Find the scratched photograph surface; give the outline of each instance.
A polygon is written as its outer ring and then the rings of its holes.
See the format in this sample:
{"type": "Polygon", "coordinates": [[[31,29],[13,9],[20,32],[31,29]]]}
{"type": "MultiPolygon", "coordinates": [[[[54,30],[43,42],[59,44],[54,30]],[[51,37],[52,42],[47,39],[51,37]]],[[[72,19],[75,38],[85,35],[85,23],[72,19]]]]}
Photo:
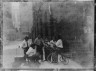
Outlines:
{"type": "Polygon", "coordinates": [[[1,71],[2,63],[2,54],[3,50],[2,52],[3,48],[3,41],[2,43],[3,39],[2,40],[3,31],[2,33],[3,27],[3,9],[1,0],[0,1],[0,69],[1,71]]]}
{"type": "Polygon", "coordinates": [[[92,71],[94,70],[82,69],[35,69],[29,70],[31,69],[2,69],[2,71],[92,71]]]}
{"type": "Polygon", "coordinates": [[[70,0],[66,1],[61,0],[57,2],[51,0],[47,2],[42,0],[38,1],[28,2],[3,2],[3,59],[3,68],[24,68],[31,69],[36,68],[41,69],[39,68],[46,69],[58,68],[61,69],[86,69],[93,69],[94,65],[94,2],[92,1],[68,1],[70,0]]]}

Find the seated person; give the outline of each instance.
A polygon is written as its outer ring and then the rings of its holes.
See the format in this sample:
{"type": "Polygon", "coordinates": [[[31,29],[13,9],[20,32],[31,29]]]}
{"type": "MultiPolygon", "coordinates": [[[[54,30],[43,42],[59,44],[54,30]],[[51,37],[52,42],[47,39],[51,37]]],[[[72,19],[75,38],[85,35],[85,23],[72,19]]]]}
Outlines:
{"type": "Polygon", "coordinates": [[[52,47],[54,47],[56,42],[55,39],[55,38],[54,36],[52,40],[51,40],[49,45],[52,47]]]}
{"type": "Polygon", "coordinates": [[[35,46],[31,45],[26,53],[26,56],[27,54],[29,58],[30,57],[36,53],[36,51],[35,46]],[[32,48],[32,46],[33,46],[33,47],[32,48]]]}
{"type": "Polygon", "coordinates": [[[56,47],[61,48],[63,48],[63,42],[61,36],[62,35],[58,35],[58,39],[56,43],[55,42],[56,46],[56,47]]]}
{"type": "Polygon", "coordinates": [[[58,35],[58,39],[53,46],[53,47],[57,52],[57,53],[62,51],[63,47],[63,42],[60,35],[58,35]]]}
{"type": "MultiPolygon", "coordinates": [[[[60,35],[58,35],[58,39],[57,42],[55,43],[54,47],[56,49],[56,53],[54,54],[53,59],[55,59],[56,62],[59,61],[59,57],[60,55],[59,54],[61,54],[62,48],[63,48],[63,42],[60,35]]],[[[53,61],[54,61],[54,60],[53,61]]]]}
{"type": "Polygon", "coordinates": [[[35,44],[32,44],[29,49],[26,53],[27,57],[26,55],[27,60],[30,60],[31,62],[35,62],[39,60],[40,59],[40,55],[37,53],[36,52],[35,44]]]}

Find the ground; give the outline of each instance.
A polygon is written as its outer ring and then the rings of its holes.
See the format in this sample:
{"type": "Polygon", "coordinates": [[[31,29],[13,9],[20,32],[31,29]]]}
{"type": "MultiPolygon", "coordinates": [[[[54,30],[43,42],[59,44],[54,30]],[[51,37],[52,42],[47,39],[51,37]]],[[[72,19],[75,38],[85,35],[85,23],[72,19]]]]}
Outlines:
{"type": "Polygon", "coordinates": [[[41,62],[40,64],[36,63],[32,63],[31,65],[27,64],[24,64],[22,61],[16,62],[15,63],[15,58],[18,57],[23,57],[23,52],[22,48],[18,48],[19,44],[23,41],[16,41],[12,42],[9,44],[3,47],[3,67],[6,68],[13,68],[13,64],[15,64],[16,63],[17,67],[22,68],[71,68],[75,69],[80,68],[78,69],[83,68],[82,66],[71,59],[69,59],[69,63],[66,65],[65,65],[62,63],[55,64],[47,62],[48,61],[41,62]]]}

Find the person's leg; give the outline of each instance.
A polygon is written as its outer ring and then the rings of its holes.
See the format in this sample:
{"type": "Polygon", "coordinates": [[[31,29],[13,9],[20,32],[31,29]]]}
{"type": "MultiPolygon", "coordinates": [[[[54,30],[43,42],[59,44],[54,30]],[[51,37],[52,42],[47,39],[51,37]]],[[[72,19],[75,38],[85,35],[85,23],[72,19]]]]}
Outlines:
{"type": "Polygon", "coordinates": [[[26,49],[24,49],[24,58],[26,61],[26,49]]]}
{"type": "Polygon", "coordinates": [[[39,59],[39,55],[37,54],[35,54],[31,56],[30,59],[31,62],[37,62],[39,59]]]}
{"type": "Polygon", "coordinates": [[[63,53],[63,49],[61,48],[59,48],[58,53],[59,54],[63,53]]]}
{"type": "Polygon", "coordinates": [[[26,55],[25,56],[26,61],[30,62],[29,61],[29,57],[30,56],[26,55]]]}
{"type": "Polygon", "coordinates": [[[42,61],[43,59],[43,51],[41,46],[38,46],[38,53],[40,54],[41,58],[42,61]]]}
{"type": "Polygon", "coordinates": [[[29,47],[26,47],[26,53],[28,51],[29,47]]]}
{"type": "Polygon", "coordinates": [[[33,55],[29,58],[31,62],[34,62],[34,55],[33,55]]]}
{"type": "Polygon", "coordinates": [[[45,58],[47,61],[47,58],[50,53],[50,52],[46,47],[45,50],[45,58]]]}
{"type": "Polygon", "coordinates": [[[60,60],[59,60],[62,55],[61,52],[62,54],[62,48],[59,48],[57,51],[58,58],[58,62],[60,62],[60,60]]]}
{"type": "Polygon", "coordinates": [[[24,49],[24,55],[26,55],[26,51],[27,52],[29,48],[27,47],[25,48],[24,49]]]}
{"type": "Polygon", "coordinates": [[[34,57],[34,61],[37,63],[39,60],[40,59],[38,54],[35,54],[34,57]]]}
{"type": "Polygon", "coordinates": [[[26,55],[26,49],[24,49],[24,55],[26,55]]]}
{"type": "Polygon", "coordinates": [[[43,52],[40,48],[39,53],[41,56],[41,60],[43,60],[43,52]]]}
{"type": "Polygon", "coordinates": [[[39,46],[36,46],[36,52],[39,53],[39,46]]]}
{"type": "MultiPolygon", "coordinates": [[[[40,55],[41,56],[41,50],[40,46],[37,45],[36,48],[37,46],[36,51],[36,53],[40,55]]],[[[41,59],[41,57],[39,58],[41,59]]]]}
{"type": "Polygon", "coordinates": [[[42,61],[43,59],[43,49],[42,48],[43,48],[42,46],[40,52],[41,56],[42,61]]]}
{"type": "Polygon", "coordinates": [[[25,48],[24,51],[24,57],[26,61],[26,55],[27,57],[26,53],[28,50],[28,48],[25,48]]]}
{"type": "Polygon", "coordinates": [[[47,49],[45,47],[44,51],[45,49],[45,60],[47,60],[47,49]]]}

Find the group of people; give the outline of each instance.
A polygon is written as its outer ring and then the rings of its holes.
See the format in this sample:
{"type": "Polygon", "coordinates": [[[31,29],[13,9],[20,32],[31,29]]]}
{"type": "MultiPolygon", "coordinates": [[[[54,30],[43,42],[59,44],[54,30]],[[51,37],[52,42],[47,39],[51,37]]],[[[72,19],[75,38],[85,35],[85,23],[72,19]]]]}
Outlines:
{"type": "Polygon", "coordinates": [[[44,53],[45,52],[45,61],[46,59],[47,61],[47,57],[50,53],[50,48],[54,48],[53,49],[57,48],[60,53],[60,49],[61,51],[63,47],[63,42],[61,36],[62,35],[58,35],[57,40],[54,36],[53,39],[49,41],[48,38],[43,39],[40,34],[39,36],[38,34],[38,36],[33,42],[32,39],[27,36],[25,37],[23,42],[22,43],[19,47],[23,48],[24,52],[24,57],[27,58],[29,57],[30,58],[33,60],[36,60],[37,58],[37,61],[39,57],[41,60],[44,60],[43,58],[44,56],[43,57],[44,53]]]}

